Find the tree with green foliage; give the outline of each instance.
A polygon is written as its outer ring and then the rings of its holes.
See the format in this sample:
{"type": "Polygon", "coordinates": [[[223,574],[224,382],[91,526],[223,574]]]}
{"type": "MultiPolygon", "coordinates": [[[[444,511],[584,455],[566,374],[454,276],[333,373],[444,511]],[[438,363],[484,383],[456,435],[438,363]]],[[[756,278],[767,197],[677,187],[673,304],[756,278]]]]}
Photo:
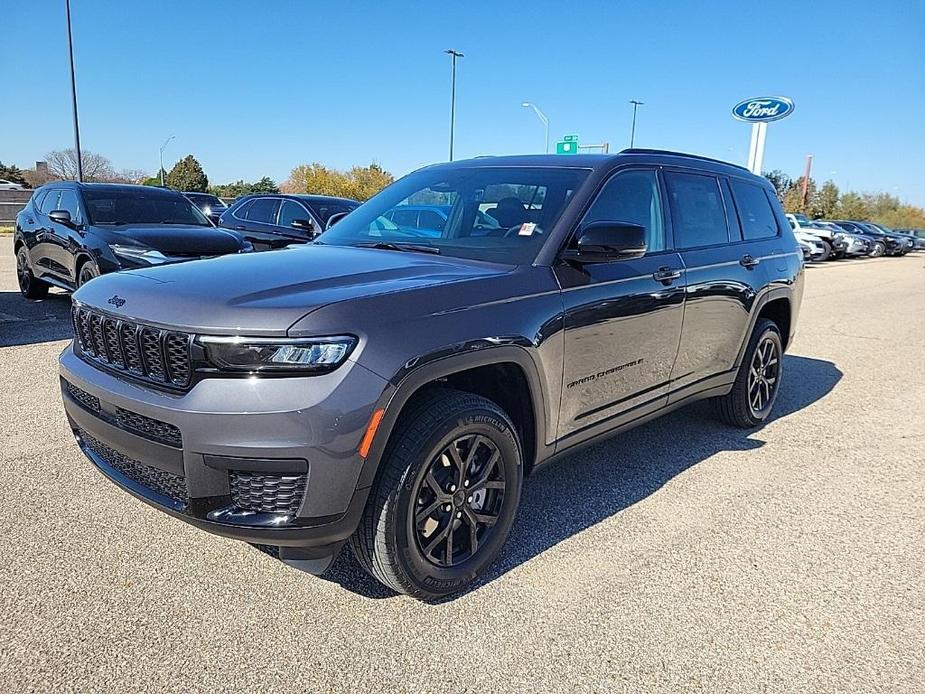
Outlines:
{"type": "Polygon", "coordinates": [[[781,170],[777,169],[772,171],[763,173],[763,176],[771,182],[777,194],[778,198],[782,200],[785,193],[791,187],[793,183],[791,178],[781,170]]]}
{"type": "Polygon", "coordinates": [[[863,198],[855,192],[849,192],[842,195],[839,200],[838,211],[838,217],[844,219],[863,220],[868,218],[869,211],[863,198]]]}
{"type": "Polygon", "coordinates": [[[23,171],[13,164],[8,166],[0,162],[0,179],[21,185],[27,188],[30,186],[24,175],[23,171]]]}
{"type": "Polygon", "coordinates": [[[161,181],[166,181],[168,175],[164,169],[160,169],[158,173],[153,176],[148,177],[143,179],[142,184],[148,186],[160,187],[162,185],[161,181]]]}
{"type": "Polygon", "coordinates": [[[185,192],[206,192],[208,188],[208,180],[198,160],[191,154],[177,162],[168,174],[166,180],[167,186],[185,192]]]}
{"type": "Polygon", "coordinates": [[[833,218],[838,214],[839,202],[839,189],[833,181],[830,180],[825,182],[812,201],[811,206],[812,218],[833,218]]]}
{"type": "Polygon", "coordinates": [[[243,180],[239,180],[235,182],[213,186],[209,187],[209,192],[220,197],[229,198],[236,198],[245,195],[259,193],[276,193],[280,192],[279,188],[271,178],[265,176],[255,182],[248,183],[243,180]]]}

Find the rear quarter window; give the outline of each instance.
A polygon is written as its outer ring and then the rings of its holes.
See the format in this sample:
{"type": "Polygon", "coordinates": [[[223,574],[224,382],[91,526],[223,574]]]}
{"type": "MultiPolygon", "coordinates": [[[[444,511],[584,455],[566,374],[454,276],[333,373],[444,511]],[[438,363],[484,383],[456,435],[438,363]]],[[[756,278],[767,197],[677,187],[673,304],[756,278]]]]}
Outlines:
{"type": "Polygon", "coordinates": [[[737,210],[745,240],[769,238],[777,236],[779,232],[775,216],[766,192],[762,187],[748,182],[734,179],[730,181],[737,210]]]}

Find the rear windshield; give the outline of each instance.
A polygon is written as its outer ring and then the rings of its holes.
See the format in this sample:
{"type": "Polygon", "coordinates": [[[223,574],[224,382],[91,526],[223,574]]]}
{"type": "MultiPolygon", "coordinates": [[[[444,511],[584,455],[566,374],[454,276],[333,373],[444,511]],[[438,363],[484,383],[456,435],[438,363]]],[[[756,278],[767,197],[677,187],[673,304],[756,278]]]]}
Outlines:
{"type": "Polygon", "coordinates": [[[359,204],[330,203],[305,201],[323,226],[333,214],[348,213],[357,208],[359,204]]]}
{"type": "Polygon", "coordinates": [[[211,226],[211,224],[198,208],[185,197],[179,194],[172,195],[159,191],[157,193],[147,192],[140,185],[137,190],[104,190],[86,189],[82,191],[91,224],[106,225],[137,224],[177,224],[211,226]]]}

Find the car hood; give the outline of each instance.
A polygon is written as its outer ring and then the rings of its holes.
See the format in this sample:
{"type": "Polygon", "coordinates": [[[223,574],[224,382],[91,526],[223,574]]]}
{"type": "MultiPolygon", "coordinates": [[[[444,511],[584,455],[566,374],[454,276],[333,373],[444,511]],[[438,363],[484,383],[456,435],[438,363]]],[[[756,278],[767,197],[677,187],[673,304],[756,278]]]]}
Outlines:
{"type": "Polygon", "coordinates": [[[167,255],[197,256],[233,253],[243,248],[241,238],[237,234],[210,226],[184,225],[152,225],[133,224],[117,226],[102,226],[113,239],[111,243],[125,243],[142,245],[159,251],[167,255]]]}
{"type": "Polygon", "coordinates": [[[275,251],[233,255],[104,275],[84,285],[73,297],[78,302],[145,323],[197,333],[262,335],[269,336],[285,335],[291,325],[312,311],[323,306],[356,298],[421,288],[425,286],[506,274],[512,267],[420,253],[333,246],[299,245],[275,251]]]}

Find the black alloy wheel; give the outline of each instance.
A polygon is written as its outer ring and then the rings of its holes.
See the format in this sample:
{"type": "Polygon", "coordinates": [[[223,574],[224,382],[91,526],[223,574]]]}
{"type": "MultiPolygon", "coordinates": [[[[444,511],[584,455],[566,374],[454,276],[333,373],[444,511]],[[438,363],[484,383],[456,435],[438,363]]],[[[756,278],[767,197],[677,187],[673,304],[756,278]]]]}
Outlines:
{"type": "Polygon", "coordinates": [[[496,444],[487,437],[477,434],[471,434],[453,440],[432,460],[418,480],[414,494],[417,507],[412,521],[418,549],[427,560],[441,567],[456,566],[468,560],[489,537],[498,520],[503,503],[506,485],[499,466],[501,454],[496,444]]]}
{"type": "Polygon", "coordinates": [[[100,275],[99,269],[94,262],[88,260],[81,265],[78,277],[77,287],[79,288],[96,277],[100,275]]]}
{"type": "Polygon", "coordinates": [[[754,329],[731,389],[726,395],[713,398],[716,413],[725,423],[742,428],[754,428],[764,423],[770,416],[778,395],[782,378],[783,341],[777,324],[768,319],[759,319],[754,329]]]}
{"type": "Polygon", "coordinates": [[[430,601],[468,588],[484,573],[500,551],[509,534],[520,499],[523,465],[519,436],[508,414],[494,402],[476,394],[435,386],[416,396],[406,405],[388,440],[362,520],[350,541],[351,550],[364,570],[392,590],[430,601]]]}
{"type": "Polygon", "coordinates": [[[17,280],[19,289],[22,295],[29,299],[40,299],[47,295],[49,288],[48,284],[36,278],[32,272],[29,263],[28,252],[25,246],[21,246],[17,252],[16,256],[17,266],[17,280]]]}

